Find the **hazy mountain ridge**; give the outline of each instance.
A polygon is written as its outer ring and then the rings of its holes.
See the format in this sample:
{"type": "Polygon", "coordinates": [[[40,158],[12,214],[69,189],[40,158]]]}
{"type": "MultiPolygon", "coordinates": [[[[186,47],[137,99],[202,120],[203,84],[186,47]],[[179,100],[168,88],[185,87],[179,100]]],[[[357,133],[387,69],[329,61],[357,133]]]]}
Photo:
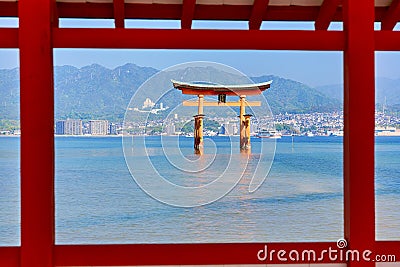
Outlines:
{"type": "MultiPolygon", "coordinates": [[[[67,118],[122,120],[130,99],[140,86],[149,78],[159,71],[149,67],[142,67],[129,63],[114,69],[109,69],[97,64],[94,64],[80,68],[69,66],[56,66],[54,70],[55,76],[55,93],[56,119],[67,118]]],[[[256,82],[273,80],[271,88],[264,93],[273,113],[294,113],[327,112],[341,109],[341,102],[334,98],[330,97],[319,91],[299,82],[271,75],[250,78],[256,82]]],[[[19,69],[11,70],[0,70],[0,113],[2,119],[19,119],[19,69]]],[[[167,105],[172,106],[180,103],[184,97],[177,91],[173,91],[162,100],[167,105]]],[[[155,102],[158,95],[154,92],[146,92],[146,95],[141,95],[142,98],[149,97],[155,102]]],[[[205,68],[204,75],[218,75],[213,70],[205,68]]],[[[196,81],[196,76],[187,75],[186,78],[192,78],[196,81]]],[[[176,72],[178,79],[180,74],[176,72]]]]}
{"type": "Polygon", "coordinates": [[[264,92],[264,94],[274,114],[279,113],[300,113],[323,112],[337,111],[341,108],[341,104],[337,99],[331,98],[316,90],[302,83],[293,80],[287,79],[272,75],[263,76],[252,78],[254,82],[273,80],[273,82],[270,89],[264,92]]]}
{"type": "Polygon", "coordinates": [[[88,119],[93,118],[97,118],[115,120],[117,119],[122,120],[126,108],[130,99],[139,86],[158,71],[152,68],[142,67],[132,64],[126,64],[111,70],[97,64],[93,64],[79,69],[71,66],[67,66],[55,67],[55,96],[56,118],[62,118],[71,117],[88,119]]]}
{"type": "MultiPolygon", "coordinates": [[[[393,79],[381,77],[377,77],[375,82],[376,86],[376,99],[377,107],[381,108],[384,103],[388,109],[400,110],[400,79],[393,79]]],[[[315,87],[316,90],[330,97],[338,100],[343,103],[343,84],[334,84],[332,85],[327,85],[323,86],[315,87]]]]}
{"type": "Polygon", "coordinates": [[[1,69],[0,72],[0,119],[19,119],[19,100],[20,96],[19,91],[19,71],[18,67],[13,69],[1,69]]]}

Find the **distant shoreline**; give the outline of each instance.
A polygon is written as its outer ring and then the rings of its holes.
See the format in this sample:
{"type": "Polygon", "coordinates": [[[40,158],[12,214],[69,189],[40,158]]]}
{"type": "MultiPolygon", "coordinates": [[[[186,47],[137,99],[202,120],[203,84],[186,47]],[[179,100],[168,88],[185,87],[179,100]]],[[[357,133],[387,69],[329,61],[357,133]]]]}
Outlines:
{"type": "MultiPolygon", "coordinates": [[[[109,137],[113,138],[132,137],[154,137],[158,136],[171,137],[179,137],[180,135],[124,135],[72,135],[54,135],[54,137],[66,138],[71,137],[96,138],[102,138],[109,137]]],[[[342,136],[321,135],[315,136],[311,136],[295,135],[295,137],[306,137],[312,139],[312,138],[327,137],[344,137],[342,136]]],[[[16,137],[20,138],[22,136],[20,135],[0,135],[0,138],[11,138],[16,137]]],[[[400,135],[375,135],[375,137],[400,137],[400,135]]],[[[214,136],[206,136],[209,137],[229,137],[229,135],[216,135],[214,136]]],[[[238,135],[230,135],[230,137],[238,137],[238,135]]],[[[289,135],[284,135],[281,137],[292,137],[289,135]]],[[[181,138],[182,137],[186,137],[185,135],[181,135],[181,138]]],[[[255,138],[257,137],[253,136],[251,137],[255,138]]],[[[190,138],[194,138],[192,137],[187,137],[190,138]]]]}
{"type": "Polygon", "coordinates": [[[101,137],[112,137],[114,138],[119,137],[123,137],[123,135],[54,135],[54,137],[92,137],[96,138],[101,137]]]}

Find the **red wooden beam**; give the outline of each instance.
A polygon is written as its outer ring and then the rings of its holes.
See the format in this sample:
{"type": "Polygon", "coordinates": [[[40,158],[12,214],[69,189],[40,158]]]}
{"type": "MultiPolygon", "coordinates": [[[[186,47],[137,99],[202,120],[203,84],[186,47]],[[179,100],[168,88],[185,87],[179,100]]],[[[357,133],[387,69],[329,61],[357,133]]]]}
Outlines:
{"type": "Polygon", "coordinates": [[[181,27],[183,29],[191,29],[193,19],[195,11],[196,4],[196,0],[183,0],[182,8],[181,27]]]}
{"type": "Polygon", "coordinates": [[[381,23],[381,29],[384,30],[393,30],[393,29],[400,18],[400,0],[393,0],[389,8],[383,17],[381,23]]]}
{"type": "MultiPolygon", "coordinates": [[[[344,52],[344,232],[350,249],[356,249],[360,251],[369,250],[373,251],[375,246],[375,202],[374,179],[374,139],[375,117],[375,85],[374,42],[374,0],[366,0],[361,4],[357,1],[344,1],[343,5],[345,22],[344,26],[346,37],[346,48],[344,52]]],[[[375,262],[357,262],[353,261],[347,264],[352,267],[364,267],[375,266],[375,262]]]]}
{"type": "MultiPolygon", "coordinates": [[[[114,10],[113,3],[85,3],[63,2],[57,2],[57,9],[60,18],[71,18],[114,19],[114,10]]],[[[169,19],[180,20],[182,16],[182,4],[155,4],[125,3],[125,19],[169,19]]],[[[248,21],[252,11],[253,5],[211,5],[197,4],[195,13],[193,19],[202,20],[239,20],[248,21]]],[[[263,18],[269,21],[315,21],[320,13],[320,7],[316,6],[268,6],[267,13],[263,18]]],[[[18,17],[18,2],[0,2],[0,17],[18,17]]],[[[387,12],[387,7],[375,7],[376,21],[381,21],[387,12]]],[[[332,21],[342,21],[342,8],[338,7],[332,21]]]]}
{"type": "Polygon", "coordinates": [[[20,247],[0,247],[0,266],[11,267],[18,267],[20,266],[19,261],[20,263],[20,247]]]}
{"type": "Polygon", "coordinates": [[[344,33],[337,31],[259,31],[237,30],[200,30],[158,29],[73,29],[61,28],[53,30],[54,38],[54,47],[59,48],[122,48],[167,49],[239,49],[262,50],[310,50],[333,51],[342,51],[344,48],[344,33]],[[204,42],[204,40],[212,40],[212,42],[204,42]]]}
{"type": "Polygon", "coordinates": [[[398,31],[375,31],[375,49],[378,51],[400,51],[400,32],[398,31]]]}
{"type": "MultiPolygon", "coordinates": [[[[180,20],[182,17],[182,4],[139,4],[125,3],[125,19],[167,19],[180,20]]],[[[196,4],[196,7],[193,19],[200,20],[239,20],[248,21],[252,11],[253,5],[212,5],[196,4]]],[[[57,4],[61,18],[98,18],[113,19],[113,3],[81,3],[59,2],[57,4]]],[[[268,6],[267,15],[268,20],[285,21],[314,21],[319,12],[319,7],[295,6],[268,6]]],[[[341,19],[341,15],[339,11],[334,20],[341,19]]]]}
{"type": "Polygon", "coordinates": [[[52,1],[52,5],[53,5],[51,10],[52,14],[52,26],[55,27],[59,27],[59,16],[58,11],[57,4],[56,0],[54,0],[52,1]]]}
{"type": "Polygon", "coordinates": [[[376,244],[374,254],[377,255],[384,255],[388,257],[390,255],[394,255],[396,259],[397,262],[400,262],[400,241],[377,241],[376,244]]]}
{"type": "Polygon", "coordinates": [[[60,18],[78,18],[101,19],[114,19],[114,8],[113,3],[79,3],[61,2],[57,2],[57,7],[60,18]]]}
{"type": "MultiPolygon", "coordinates": [[[[332,263],[327,254],[319,262],[318,259],[323,250],[337,249],[336,243],[322,242],[316,242],[312,243],[272,243],[266,244],[260,243],[218,244],[148,244],[126,245],[59,245],[55,247],[55,266],[117,266],[150,265],[194,265],[239,264],[251,264],[306,263],[312,262],[325,263],[332,263]],[[290,262],[288,255],[291,250],[296,250],[301,254],[303,251],[312,250],[316,252],[317,259],[299,258],[299,261],[290,262]],[[281,260],[275,254],[280,250],[285,250],[287,261],[281,260]],[[264,251],[267,244],[267,258],[263,259],[265,255],[264,251]],[[275,253],[271,258],[270,252],[275,249],[275,253]]],[[[339,256],[334,262],[336,263],[341,262],[339,256]]]]}
{"type": "Polygon", "coordinates": [[[18,2],[0,2],[0,17],[17,17],[18,15],[18,2]]]}
{"type": "Polygon", "coordinates": [[[125,26],[124,19],[125,21],[125,1],[123,0],[113,0],[113,7],[115,26],[117,28],[124,28],[125,26]]]}
{"type": "MultiPolygon", "coordinates": [[[[182,4],[153,4],[125,3],[125,19],[167,19],[180,20],[182,16],[182,4]]],[[[216,5],[196,4],[196,7],[193,19],[200,20],[237,20],[248,21],[254,5],[216,5]]],[[[114,19],[113,3],[84,3],[62,2],[57,2],[57,6],[61,18],[85,18],[114,19]]],[[[274,21],[315,21],[320,13],[320,7],[316,6],[273,6],[269,5],[263,20],[274,21]]],[[[336,13],[334,14],[333,21],[342,21],[342,10],[339,6],[336,13]]],[[[376,19],[380,21],[382,14],[386,11],[386,7],[376,7],[376,13],[377,17],[376,19]]]]}
{"type": "MultiPolygon", "coordinates": [[[[249,95],[247,96],[254,95],[258,95],[262,92],[260,90],[256,89],[254,90],[240,90],[230,91],[226,91],[222,94],[224,94],[228,96],[232,96],[249,95]]],[[[197,95],[201,94],[202,95],[219,95],[218,93],[212,90],[203,90],[189,89],[183,88],[182,90],[182,94],[193,95],[197,95]]]]}
{"type": "Polygon", "coordinates": [[[317,18],[315,22],[315,29],[318,30],[327,30],[330,24],[334,18],[337,8],[341,2],[341,0],[324,0],[320,8],[320,10],[317,18]]]}
{"type": "Polygon", "coordinates": [[[18,29],[16,28],[0,28],[0,37],[1,35],[0,42],[0,48],[18,48],[18,29]]]}
{"type": "Polygon", "coordinates": [[[21,159],[21,267],[53,267],[54,224],[54,103],[53,66],[52,34],[51,17],[52,0],[22,0],[18,1],[19,11],[20,85],[21,159]]]}
{"type": "Polygon", "coordinates": [[[249,20],[249,29],[252,30],[256,30],[260,29],[261,25],[269,3],[269,0],[254,0],[254,4],[253,5],[251,14],[249,20]]]}

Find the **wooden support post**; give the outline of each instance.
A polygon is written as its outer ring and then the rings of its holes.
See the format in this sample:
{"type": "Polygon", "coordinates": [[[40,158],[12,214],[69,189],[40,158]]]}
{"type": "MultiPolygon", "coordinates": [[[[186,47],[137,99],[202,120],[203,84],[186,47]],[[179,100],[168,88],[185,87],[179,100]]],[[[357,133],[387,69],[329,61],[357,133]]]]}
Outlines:
{"type": "Polygon", "coordinates": [[[204,115],[201,114],[199,115],[194,116],[195,121],[194,122],[194,147],[196,155],[203,147],[203,119],[204,115]]]}
{"type": "Polygon", "coordinates": [[[53,250],[55,241],[54,184],[54,94],[53,69],[52,26],[51,28],[53,0],[22,0],[18,1],[19,21],[20,76],[21,145],[21,254],[20,267],[54,267],[53,250]]]}
{"type": "MultiPolygon", "coordinates": [[[[375,239],[375,214],[374,167],[374,143],[375,109],[374,36],[374,0],[366,0],[361,4],[357,1],[343,1],[344,21],[344,28],[347,43],[344,52],[344,233],[349,245],[348,249],[361,251],[368,250],[374,251],[375,239]]],[[[347,266],[356,267],[370,267],[375,266],[375,262],[351,261],[347,266]]]]}
{"type": "Polygon", "coordinates": [[[329,26],[335,15],[337,8],[341,2],[341,0],[324,0],[322,4],[321,5],[319,13],[317,18],[315,21],[315,29],[318,30],[326,30],[330,27],[329,26]]]}
{"type": "Polygon", "coordinates": [[[245,114],[244,117],[244,122],[245,132],[244,141],[245,141],[244,145],[244,149],[248,150],[249,149],[251,148],[250,131],[250,118],[253,116],[250,114],[245,114]]]}
{"type": "Polygon", "coordinates": [[[381,29],[384,30],[392,31],[393,29],[396,25],[399,19],[400,15],[400,0],[393,0],[391,3],[389,8],[384,15],[384,16],[382,19],[381,25],[381,29]]]}
{"type": "Polygon", "coordinates": [[[125,26],[125,5],[124,0],[113,0],[113,8],[114,18],[115,28],[124,28],[125,26]]]}
{"type": "Polygon", "coordinates": [[[199,115],[203,114],[204,100],[204,95],[198,95],[198,115],[199,115]]]}
{"type": "Polygon", "coordinates": [[[249,20],[249,29],[252,30],[259,30],[261,26],[265,13],[266,14],[268,3],[269,5],[269,0],[255,0],[253,4],[252,11],[249,20]]]}
{"type": "Polygon", "coordinates": [[[246,96],[244,95],[240,95],[240,113],[239,117],[240,129],[240,149],[245,149],[245,128],[245,118],[244,116],[245,112],[245,108],[246,96]]]}
{"type": "Polygon", "coordinates": [[[193,19],[195,12],[196,0],[183,0],[182,7],[181,27],[183,29],[191,29],[193,19]]]}
{"type": "Polygon", "coordinates": [[[203,147],[203,117],[204,117],[203,113],[204,99],[204,95],[198,95],[198,115],[194,116],[195,120],[194,125],[194,145],[195,153],[198,154],[203,147]]]}

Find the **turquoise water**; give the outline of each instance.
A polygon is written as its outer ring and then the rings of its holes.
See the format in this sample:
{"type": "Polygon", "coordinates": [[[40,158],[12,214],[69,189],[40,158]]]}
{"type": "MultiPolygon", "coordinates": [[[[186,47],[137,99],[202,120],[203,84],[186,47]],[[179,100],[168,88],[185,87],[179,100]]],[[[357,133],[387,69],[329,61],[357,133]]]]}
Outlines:
{"type": "MultiPolygon", "coordinates": [[[[144,193],[134,181],[125,163],[120,137],[56,137],[56,242],[60,244],[85,243],[166,243],[245,242],[335,241],[343,236],[342,138],[336,137],[295,137],[293,146],[290,137],[285,137],[277,141],[275,158],[270,172],[266,180],[256,192],[248,193],[249,178],[245,178],[226,196],[211,204],[193,208],[178,208],[161,203],[144,193]]],[[[376,139],[376,193],[377,239],[400,240],[400,137],[383,137],[376,139]]],[[[13,137],[0,138],[0,245],[19,245],[19,138],[13,137]]],[[[159,137],[147,137],[146,142],[149,147],[150,157],[159,170],[170,174],[171,181],[185,185],[198,185],[213,181],[213,175],[178,173],[168,162],[163,155],[159,137]]],[[[191,157],[192,138],[180,138],[179,143],[187,157],[191,157]]],[[[218,151],[224,151],[230,145],[225,137],[216,137],[212,139],[218,151]]],[[[250,157],[249,165],[257,161],[257,155],[262,139],[252,139],[254,156],[250,157]]],[[[221,158],[213,162],[216,176],[219,169],[223,169],[227,161],[221,158]]],[[[144,161],[144,155],[135,155],[135,164],[141,165],[144,161]]],[[[175,142],[175,137],[168,137],[166,142],[175,142]]],[[[204,157],[208,157],[207,152],[213,150],[206,147],[204,157]]],[[[238,142],[234,139],[234,148],[238,142]]]]}

